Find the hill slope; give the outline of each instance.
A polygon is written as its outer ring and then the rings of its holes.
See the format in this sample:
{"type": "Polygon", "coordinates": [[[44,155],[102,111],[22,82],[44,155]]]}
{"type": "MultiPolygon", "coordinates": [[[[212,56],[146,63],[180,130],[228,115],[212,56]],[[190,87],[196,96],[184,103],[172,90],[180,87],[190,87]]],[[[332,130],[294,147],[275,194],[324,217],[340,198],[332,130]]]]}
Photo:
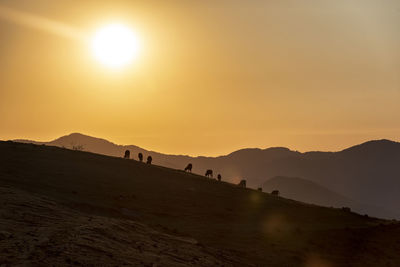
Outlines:
{"type": "MultiPolygon", "coordinates": [[[[311,203],[323,206],[340,208],[343,207],[349,207],[353,210],[355,210],[364,214],[373,211],[372,213],[379,216],[387,216],[390,212],[381,208],[361,204],[353,200],[328,189],[314,182],[302,178],[277,176],[269,179],[261,186],[265,192],[270,192],[274,190],[279,190],[282,196],[299,201],[307,203],[311,203]]],[[[399,215],[393,213],[391,217],[395,217],[399,215]]]]}
{"type": "Polygon", "coordinates": [[[224,180],[236,183],[244,177],[247,181],[249,186],[255,188],[261,185],[269,178],[277,176],[296,177],[305,177],[309,180],[339,194],[372,208],[367,210],[361,209],[357,211],[372,215],[390,218],[400,218],[400,196],[398,192],[400,188],[400,143],[384,140],[372,141],[338,152],[311,152],[303,153],[292,151],[286,148],[250,149],[245,149],[237,151],[225,156],[215,157],[196,157],[169,155],[145,150],[136,146],[119,146],[105,140],[91,137],[80,134],[72,134],[44,144],[70,148],[74,145],[84,145],[84,150],[112,156],[122,156],[125,149],[130,149],[135,158],[138,152],[142,152],[145,156],[152,155],[155,163],[167,167],[183,169],[190,161],[193,165],[193,172],[203,175],[206,169],[213,169],[216,174],[221,173],[224,180]],[[381,208],[382,212],[375,212],[381,208]]]}
{"type": "Polygon", "coordinates": [[[212,266],[226,264],[240,264],[228,253],[224,253],[220,250],[212,249],[199,246],[194,239],[181,237],[160,232],[138,222],[123,218],[106,217],[90,214],[66,207],[51,199],[45,197],[27,193],[14,187],[0,185],[0,194],[1,212],[0,221],[1,225],[0,238],[0,262],[6,266],[22,265],[27,266],[58,266],[67,265],[90,266],[152,266],[156,264],[163,266],[212,266]],[[220,254],[224,255],[224,259],[219,259],[220,254]]]}
{"type": "Polygon", "coordinates": [[[369,218],[337,209],[324,208],[275,197],[257,191],[240,188],[236,186],[158,166],[152,166],[134,161],[53,147],[31,145],[0,141],[0,184],[3,189],[1,197],[3,203],[0,215],[2,229],[6,229],[1,242],[1,249],[13,244],[24,251],[23,240],[31,254],[12,255],[12,249],[8,249],[7,261],[11,264],[20,264],[31,259],[27,255],[35,259],[48,259],[49,264],[57,264],[59,259],[70,253],[77,256],[80,263],[84,263],[84,259],[104,258],[105,253],[111,257],[104,264],[111,263],[116,255],[115,262],[138,264],[132,261],[135,249],[124,252],[116,251],[130,245],[124,234],[144,244],[141,248],[142,260],[149,264],[157,260],[172,265],[178,261],[183,264],[189,261],[193,265],[202,265],[212,262],[216,265],[221,261],[227,265],[242,266],[250,265],[293,266],[323,263],[346,267],[350,261],[353,266],[365,266],[400,265],[400,244],[397,239],[400,233],[399,225],[380,220],[369,218]],[[21,235],[7,235],[17,225],[21,235]],[[55,227],[49,229],[53,238],[48,237],[45,226],[50,223],[55,227]],[[40,241],[47,238],[51,241],[47,247],[40,241]],[[86,246],[89,240],[90,245],[80,254],[80,246],[86,246]],[[175,241],[177,248],[173,253],[169,252],[175,241]],[[26,240],[26,232],[35,237],[26,240]],[[149,241],[148,232],[155,232],[149,241]],[[167,249],[149,248],[158,245],[167,249]],[[61,253],[62,248],[66,248],[66,254],[61,253]],[[94,223],[87,223],[92,216],[94,223]],[[9,191],[18,197],[10,197],[9,191]],[[38,224],[44,218],[45,225],[38,224]],[[60,212],[53,214],[53,209],[60,212]]]}
{"type": "Polygon", "coordinates": [[[264,183],[262,187],[266,192],[270,192],[273,190],[279,190],[281,195],[288,198],[297,200],[308,203],[314,203],[318,204],[322,206],[333,207],[337,207],[352,206],[355,202],[339,194],[321,186],[315,183],[302,178],[277,176],[269,179],[264,183]]]}

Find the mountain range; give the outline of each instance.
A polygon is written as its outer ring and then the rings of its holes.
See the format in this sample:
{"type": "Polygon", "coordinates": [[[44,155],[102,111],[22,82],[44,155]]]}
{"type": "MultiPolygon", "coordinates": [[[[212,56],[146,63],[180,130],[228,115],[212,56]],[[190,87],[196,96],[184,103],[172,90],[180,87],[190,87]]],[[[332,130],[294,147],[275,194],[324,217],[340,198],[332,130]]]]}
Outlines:
{"type": "Polygon", "coordinates": [[[130,150],[133,158],[137,159],[137,153],[143,153],[145,158],[151,154],[154,164],[177,169],[182,169],[189,163],[193,163],[193,172],[203,175],[207,169],[212,169],[215,175],[221,174],[223,180],[233,183],[237,183],[242,179],[246,179],[249,187],[264,187],[264,191],[282,187],[291,188],[291,190],[282,190],[282,196],[319,205],[339,207],[346,205],[358,212],[374,216],[389,218],[400,218],[400,143],[388,140],[376,140],[357,145],[338,152],[300,152],[281,147],[263,149],[253,148],[239,150],[224,156],[214,157],[194,157],[182,155],[169,155],[147,150],[133,145],[118,145],[106,140],[77,133],[73,133],[48,142],[39,142],[28,140],[13,140],[18,142],[40,144],[69,148],[81,149],[91,152],[110,156],[121,157],[125,150],[130,150]],[[297,177],[301,179],[292,179],[290,183],[281,177],[297,177]],[[300,193],[299,188],[308,188],[300,193]]]}

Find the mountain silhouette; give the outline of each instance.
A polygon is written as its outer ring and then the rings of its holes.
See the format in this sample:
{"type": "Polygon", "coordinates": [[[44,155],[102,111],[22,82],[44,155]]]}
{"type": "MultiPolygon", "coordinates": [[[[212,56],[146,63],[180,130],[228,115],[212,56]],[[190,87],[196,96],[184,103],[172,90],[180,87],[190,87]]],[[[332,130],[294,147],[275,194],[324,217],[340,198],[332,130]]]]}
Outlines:
{"type": "MultiPolygon", "coordinates": [[[[400,143],[387,140],[370,141],[338,152],[310,152],[302,153],[281,147],[262,149],[253,148],[239,150],[227,155],[216,157],[194,157],[179,155],[169,155],[146,150],[132,145],[128,146],[116,145],[106,140],[83,135],[78,133],[74,133],[49,142],[38,142],[23,140],[15,140],[21,142],[27,142],[71,148],[75,145],[82,145],[84,150],[111,156],[122,157],[125,150],[130,149],[132,154],[137,160],[137,153],[142,152],[145,156],[152,155],[154,164],[172,168],[183,169],[189,163],[193,163],[193,172],[203,175],[207,169],[213,169],[214,173],[221,173],[224,180],[237,184],[241,179],[246,179],[248,186],[255,188],[260,186],[270,178],[278,176],[293,177],[302,177],[354,201],[373,207],[381,207],[389,212],[376,213],[376,209],[357,210],[375,216],[382,216],[390,218],[400,210],[400,149],[400,143]]],[[[299,200],[302,196],[292,197],[299,200]]]]}

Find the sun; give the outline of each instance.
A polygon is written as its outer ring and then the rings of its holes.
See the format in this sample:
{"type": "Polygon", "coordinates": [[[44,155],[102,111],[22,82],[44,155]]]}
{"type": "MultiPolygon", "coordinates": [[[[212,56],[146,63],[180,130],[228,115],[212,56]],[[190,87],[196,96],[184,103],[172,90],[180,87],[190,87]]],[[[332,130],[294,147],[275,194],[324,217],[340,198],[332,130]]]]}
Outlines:
{"type": "Polygon", "coordinates": [[[95,58],[104,65],[111,68],[120,68],[129,64],[138,56],[140,48],[138,37],[130,28],[122,24],[114,23],[105,26],[96,31],[92,40],[91,47],[95,58]]]}

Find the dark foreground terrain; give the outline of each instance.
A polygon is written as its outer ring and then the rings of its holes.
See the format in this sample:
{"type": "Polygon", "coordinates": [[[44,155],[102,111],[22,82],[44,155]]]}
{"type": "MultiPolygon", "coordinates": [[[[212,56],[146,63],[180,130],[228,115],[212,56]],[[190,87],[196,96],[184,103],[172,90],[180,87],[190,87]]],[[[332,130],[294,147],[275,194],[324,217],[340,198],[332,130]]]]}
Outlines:
{"type": "Polygon", "coordinates": [[[277,197],[271,195],[167,168],[148,165],[134,161],[53,147],[7,142],[0,142],[0,265],[53,266],[66,265],[119,266],[126,265],[149,266],[386,266],[400,266],[400,225],[396,222],[376,219],[337,209],[319,207],[277,197]]]}

